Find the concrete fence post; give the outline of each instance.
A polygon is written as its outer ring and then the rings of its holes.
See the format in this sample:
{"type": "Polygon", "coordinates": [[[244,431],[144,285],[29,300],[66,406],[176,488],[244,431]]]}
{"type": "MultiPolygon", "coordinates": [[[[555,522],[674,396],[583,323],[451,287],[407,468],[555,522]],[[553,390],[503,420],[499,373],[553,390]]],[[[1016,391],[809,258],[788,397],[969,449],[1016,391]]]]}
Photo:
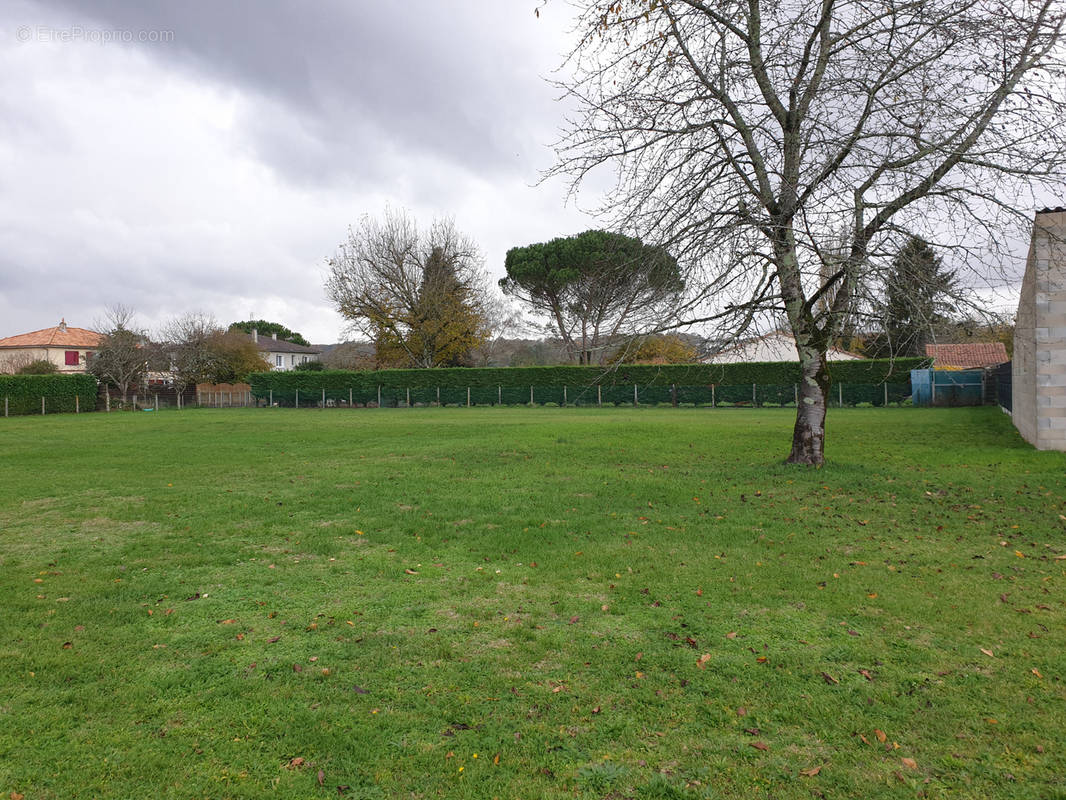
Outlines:
{"type": "Polygon", "coordinates": [[[410,389],[409,386],[406,390],[406,403],[408,408],[412,407],[411,406],[410,389]]]}
{"type": "Polygon", "coordinates": [[[325,390],[326,389],[322,388],[322,409],[324,410],[326,407],[326,401],[325,390]]]}
{"type": "Polygon", "coordinates": [[[794,402],[798,407],[798,385],[794,383],[794,402]]]}
{"type": "Polygon", "coordinates": [[[349,389],[349,407],[352,407],[353,403],[353,392],[351,386],[349,389]]]}
{"type": "Polygon", "coordinates": [[[299,409],[299,391],[297,387],[295,394],[295,408],[299,409]]]}
{"type": "Polygon", "coordinates": [[[4,414],[5,418],[9,416],[9,400],[8,396],[5,396],[4,401],[4,414]]]}
{"type": "Polygon", "coordinates": [[[888,394],[887,383],[883,384],[884,394],[884,398],[883,407],[887,408],[888,404],[888,394]]]}
{"type": "Polygon", "coordinates": [[[633,404],[635,408],[638,407],[638,388],[635,383],[633,386],[633,404]]]}
{"type": "Polygon", "coordinates": [[[436,389],[437,406],[439,407],[441,405],[440,396],[440,388],[439,385],[436,389]]]}
{"type": "Polygon", "coordinates": [[[471,390],[469,386],[467,388],[467,402],[466,404],[468,408],[471,407],[471,390]]]}
{"type": "Polygon", "coordinates": [[[597,385],[597,406],[602,408],[602,387],[599,385],[597,385]]]}
{"type": "Polygon", "coordinates": [[[272,387],[269,391],[268,396],[268,402],[270,407],[274,406],[273,405],[272,396],[272,387]]]}
{"type": "Polygon", "coordinates": [[[712,404],[712,408],[716,407],[715,384],[711,384],[712,404]]]}
{"type": "Polygon", "coordinates": [[[529,403],[531,407],[534,403],[534,392],[532,384],[530,387],[530,399],[529,403]]]}
{"type": "Polygon", "coordinates": [[[563,388],[563,405],[564,407],[567,403],[567,388],[565,385],[563,388]]]}
{"type": "Polygon", "coordinates": [[[752,404],[754,408],[757,404],[756,385],[754,382],[752,385],[752,404]]]}
{"type": "Polygon", "coordinates": [[[157,392],[154,396],[154,407],[155,411],[159,411],[159,396],[157,392]]]}
{"type": "Polygon", "coordinates": [[[80,395],[76,394],[75,397],[75,412],[76,414],[80,413],[80,395]]]}
{"type": "Polygon", "coordinates": [[[838,407],[841,408],[843,407],[842,389],[843,385],[841,382],[838,386],[838,407]]]}
{"type": "Polygon", "coordinates": [[[107,413],[111,412],[110,411],[110,397],[109,390],[105,390],[105,408],[107,413]]]}
{"type": "Polygon", "coordinates": [[[41,401],[41,414],[45,416],[45,397],[42,396],[41,401]]]}

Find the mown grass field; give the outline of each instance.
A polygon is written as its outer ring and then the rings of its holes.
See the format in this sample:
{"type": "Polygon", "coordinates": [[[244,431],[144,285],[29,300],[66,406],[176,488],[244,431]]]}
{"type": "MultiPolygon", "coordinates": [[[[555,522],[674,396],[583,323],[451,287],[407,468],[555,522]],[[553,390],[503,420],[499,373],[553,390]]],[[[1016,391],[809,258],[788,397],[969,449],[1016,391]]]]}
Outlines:
{"type": "Polygon", "coordinates": [[[785,467],[793,414],[788,411],[489,409],[306,411],[263,409],[0,419],[0,798],[553,798],[1066,797],[1066,467],[1066,455],[1032,451],[998,410],[831,410],[825,470],[785,467]]]}

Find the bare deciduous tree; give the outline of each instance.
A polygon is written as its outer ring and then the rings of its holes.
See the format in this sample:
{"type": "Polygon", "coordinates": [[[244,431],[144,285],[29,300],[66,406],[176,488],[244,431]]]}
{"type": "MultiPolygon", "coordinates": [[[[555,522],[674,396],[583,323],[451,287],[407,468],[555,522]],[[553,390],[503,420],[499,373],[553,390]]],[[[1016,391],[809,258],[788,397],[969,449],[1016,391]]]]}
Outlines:
{"type": "Polygon", "coordinates": [[[760,308],[787,315],[803,371],[790,462],[822,464],[828,372],[825,353],[855,300],[880,282],[874,274],[898,247],[901,228],[942,244],[959,244],[959,232],[990,238],[1016,205],[1030,205],[1035,187],[1055,187],[1063,173],[1066,133],[1063,73],[1060,69],[1063,11],[1059,0],[638,0],[585,3],[569,63],[573,76],[560,82],[579,109],[559,146],[555,174],[566,174],[576,186],[601,167],[613,168],[619,178],[602,211],[614,215],[617,225],[668,247],[681,262],[700,265],[702,299],[713,298],[719,307],[703,316],[744,325],[760,308]],[[846,253],[836,245],[846,230],[846,253]]]}
{"type": "Polygon", "coordinates": [[[122,395],[122,404],[126,403],[130,387],[138,386],[148,372],[148,362],[151,354],[147,333],[134,327],[135,312],[131,308],[121,304],[116,304],[107,308],[105,319],[94,324],[97,329],[106,331],[88,364],[88,371],[98,378],[115,386],[122,395]]]}
{"type": "Polygon", "coordinates": [[[375,343],[380,366],[435,367],[465,364],[470,353],[489,338],[487,307],[490,295],[481,272],[482,256],[473,241],[458,232],[450,220],[438,220],[424,232],[407,213],[387,210],[380,222],[366,215],[330,261],[325,290],[340,312],[375,343]]]}
{"type": "Polygon", "coordinates": [[[162,342],[161,349],[168,370],[171,374],[178,394],[182,394],[188,386],[213,381],[220,368],[220,356],[213,343],[224,334],[224,330],[211,315],[199,312],[190,312],[172,320],[165,325],[161,333],[162,342]]]}

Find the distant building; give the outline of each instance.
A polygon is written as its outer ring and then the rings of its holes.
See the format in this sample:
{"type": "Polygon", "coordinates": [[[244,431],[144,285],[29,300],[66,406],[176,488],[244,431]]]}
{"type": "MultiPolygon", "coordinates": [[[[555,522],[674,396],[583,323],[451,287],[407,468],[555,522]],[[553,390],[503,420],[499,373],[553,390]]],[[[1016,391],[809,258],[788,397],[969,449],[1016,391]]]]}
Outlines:
{"type": "Polygon", "coordinates": [[[259,335],[257,330],[253,329],[252,333],[248,335],[259,351],[262,358],[270,364],[272,370],[279,371],[290,371],[300,364],[319,360],[321,349],[303,346],[278,338],[276,333],[268,337],[259,335]]]}
{"type": "Polygon", "coordinates": [[[68,326],[63,318],[57,326],[0,339],[0,372],[13,372],[33,361],[43,360],[52,362],[61,373],[87,373],[89,362],[103,338],[102,334],[86,329],[68,326]]]}
{"type": "Polygon", "coordinates": [[[986,342],[982,343],[950,344],[925,344],[925,354],[934,360],[933,366],[936,369],[974,369],[994,367],[1009,361],[1005,346],[1002,342],[986,342]]]}
{"type": "MultiPolygon", "coordinates": [[[[704,363],[745,363],[798,361],[798,356],[795,339],[791,334],[780,330],[739,341],[735,344],[703,359],[704,363]]],[[[835,348],[829,348],[827,355],[828,361],[859,360],[861,356],[835,348]]]]}

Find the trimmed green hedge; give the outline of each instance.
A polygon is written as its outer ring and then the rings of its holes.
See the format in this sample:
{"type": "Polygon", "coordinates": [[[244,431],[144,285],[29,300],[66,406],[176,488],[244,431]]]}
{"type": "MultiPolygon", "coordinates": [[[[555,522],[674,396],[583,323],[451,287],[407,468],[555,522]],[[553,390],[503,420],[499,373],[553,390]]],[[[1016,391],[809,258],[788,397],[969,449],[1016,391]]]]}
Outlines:
{"type": "Polygon", "coordinates": [[[3,409],[3,401],[7,399],[8,415],[41,414],[41,397],[45,399],[45,413],[74,412],[78,406],[82,412],[95,410],[98,382],[93,375],[0,375],[0,414],[3,409]]]}
{"type": "MultiPolygon", "coordinates": [[[[622,365],[616,368],[581,366],[416,369],[368,371],[274,372],[252,374],[249,378],[253,396],[263,399],[271,393],[292,393],[298,390],[311,402],[325,389],[327,394],[351,390],[356,394],[376,393],[378,388],[401,390],[431,390],[442,389],[490,388],[567,387],[649,387],[772,384],[792,385],[800,380],[799,362],[772,362],[766,363],[666,365],[622,365]]],[[[926,365],[927,359],[910,358],[890,360],[861,360],[832,362],[829,368],[836,383],[880,384],[891,378],[893,382],[909,383],[909,371],[926,365]]]]}

